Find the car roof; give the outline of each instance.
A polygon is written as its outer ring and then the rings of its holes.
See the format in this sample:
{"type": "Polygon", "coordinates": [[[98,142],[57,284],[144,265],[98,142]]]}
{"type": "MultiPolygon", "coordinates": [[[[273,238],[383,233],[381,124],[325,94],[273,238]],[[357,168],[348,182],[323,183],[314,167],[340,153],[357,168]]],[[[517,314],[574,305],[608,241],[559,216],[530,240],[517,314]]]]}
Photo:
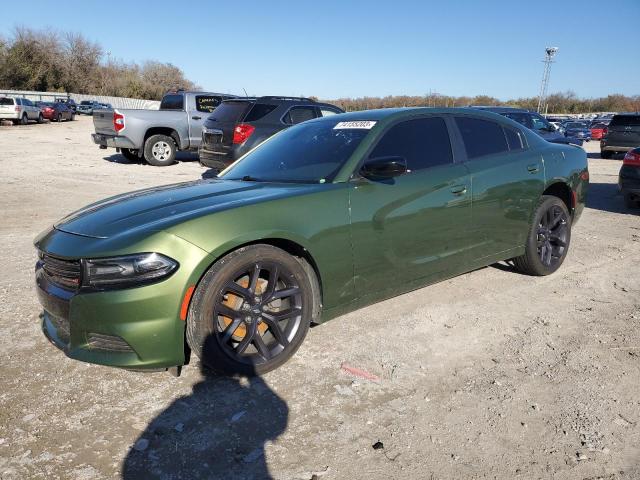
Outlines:
{"type": "Polygon", "coordinates": [[[498,106],[477,106],[473,105],[469,107],[471,108],[490,111],[497,113],[521,112],[526,113],[531,113],[529,110],[518,107],[498,106]]]}
{"type": "Polygon", "coordinates": [[[398,118],[421,114],[470,114],[505,123],[510,123],[510,120],[496,112],[487,110],[468,107],[436,108],[428,107],[402,107],[400,108],[389,108],[349,112],[316,119],[311,121],[335,120],[344,121],[355,121],[362,120],[381,121],[385,120],[392,121],[398,118]]]}

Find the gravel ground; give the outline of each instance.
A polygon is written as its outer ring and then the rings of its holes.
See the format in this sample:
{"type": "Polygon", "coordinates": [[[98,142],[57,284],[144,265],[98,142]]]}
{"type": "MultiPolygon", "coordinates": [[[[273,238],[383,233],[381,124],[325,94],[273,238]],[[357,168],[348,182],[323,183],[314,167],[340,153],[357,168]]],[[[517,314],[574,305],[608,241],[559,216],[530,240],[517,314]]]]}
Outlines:
{"type": "MultiPolygon", "coordinates": [[[[587,209],[574,229],[569,257],[559,272],[545,279],[522,276],[499,264],[350,313],[311,330],[302,348],[287,365],[263,377],[249,381],[212,377],[193,360],[178,379],[165,373],[143,374],[84,364],[66,358],[43,338],[39,325],[40,308],[34,294],[32,238],[56,219],[85,204],[123,191],[198,178],[206,171],[188,154],[180,164],[165,169],[127,162],[113,150],[100,150],[90,142],[91,118],[81,118],[72,123],[0,128],[1,217],[0,238],[6,252],[0,288],[0,479],[199,478],[355,479],[477,478],[640,479],[640,214],[626,210],[616,185],[620,160],[601,160],[596,153],[590,154],[591,187],[587,209]],[[360,378],[340,368],[344,363],[379,377],[377,381],[360,378]]],[[[597,142],[586,145],[586,150],[598,152],[597,142]]]]}

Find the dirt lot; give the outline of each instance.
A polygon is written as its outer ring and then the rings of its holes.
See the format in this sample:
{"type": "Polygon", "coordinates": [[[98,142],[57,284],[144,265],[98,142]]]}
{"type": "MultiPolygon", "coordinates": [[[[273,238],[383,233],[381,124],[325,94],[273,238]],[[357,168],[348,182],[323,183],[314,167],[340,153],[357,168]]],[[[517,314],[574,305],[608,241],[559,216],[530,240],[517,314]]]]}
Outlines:
{"type": "MultiPolygon", "coordinates": [[[[105,196],[149,186],[199,178],[205,170],[188,154],[182,163],[165,169],[128,163],[113,150],[100,150],[90,142],[91,118],[81,118],[73,123],[0,128],[1,219],[0,234],[4,253],[0,313],[0,479],[189,478],[366,479],[475,478],[640,479],[640,213],[626,210],[616,186],[620,160],[602,160],[590,154],[591,188],[587,209],[574,229],[569,257],[558,274],[540,279],[519,275],[505,266],[490,267],[351,313],[313,329],[298,354],[282,368],[251,382],[211,377],[194,360],[177,380],[165,373],[141,374],[79,363],[66,358],[45,340],[39,328],[39,307],[33,290],[34,236],[66,213],[105,196]],[[377,383],[351,376],[341,369],[343,362],[381,377],[377,383]]],[[[586,149],[598,151],[593,142],[586,149]]]]}

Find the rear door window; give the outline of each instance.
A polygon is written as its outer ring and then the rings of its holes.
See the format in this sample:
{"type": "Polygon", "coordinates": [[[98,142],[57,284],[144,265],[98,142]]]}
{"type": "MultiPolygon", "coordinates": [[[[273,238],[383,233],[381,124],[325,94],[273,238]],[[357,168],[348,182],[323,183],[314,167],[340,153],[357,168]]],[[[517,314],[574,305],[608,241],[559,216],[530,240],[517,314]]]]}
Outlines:
{"type": "Polygon", "coordinates": [[[524,144],[521,132],[511,128],[507,127],[503,127],[509,149],[509,150],[513,151],[522,150],[524,149],[524,144]]]}
{"type": "MultiPolygon", "coordinates": [[[[268,104],[260,103],[255,103],[251,109],[247,114],[243,121],[246,122],[253,122],[261,119],[276,109],[277,105],[268,104]]],[[[276,120],[277,123],[277,117],[276,120]]]]}
{"type": "Polygon", "coordinates": [[[295,106],[290,108],[283,118],[284,123],[291,124],[296,124],[301,123],[305,121],[313,119],[317,117],[317,108],[310,106],[295,106]]]}
{"type": "Polygon", "coordinates": [[[210,113],[222,102],[222,97],[218,96],[204,95],[196,95],[195,100],[196,110],[202,112],[206,112],[210,113]]]}
{"type": "Polygon", "coordinates": [[[526,113],[522,112],[509,112],[505,113],[500,114],[515,121],[528,128],[533,128],[533,126],[530,115],[526,113]]]}
{"type": "Polygon", "coordinates": [[[509,151],[505,133],[501,125],[495,122],[477,118],[469,117],[456,117],[455,120],[463,139],[469,161],[470,160],[492,154],[497,154],[509,151]]]}
{"type": "Polygon", "coordinates": [[[33,106],[33,104],[30,100],[26,99],[22,99],[22,104],[25,106],[33,106]]]}
{"type": "Polygon", "coordinates": [[[430,117],[410,120],[399,123],[386,132],[369,156],[370,159],[397,156],[406,159],[408,169],[412,171],[453,163],[453,156],[448,131],[444,119],[437,117],[430,117]]]}
{"type": "Polygon", "coordinates": [[[168,94],[170,95],[165,95],[162,99],[160,106],[160,110],[184,110],[184,96],[180,94],[168,94]]]}

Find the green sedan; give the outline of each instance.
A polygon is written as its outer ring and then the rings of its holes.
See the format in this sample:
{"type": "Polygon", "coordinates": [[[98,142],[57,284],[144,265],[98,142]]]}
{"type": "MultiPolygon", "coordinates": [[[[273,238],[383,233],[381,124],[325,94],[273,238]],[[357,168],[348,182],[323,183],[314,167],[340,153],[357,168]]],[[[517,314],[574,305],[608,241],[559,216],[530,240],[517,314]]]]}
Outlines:
{"type": "Polygon", "coordinates": [[[267,140],[213,179],[164,186],[116,196],[88,206],[63,219],[37,237],[36,291],[44,308],[42,327],[46,337],[69,357],[88,362],[133,369],[167,369],[187,364],[192,351],[209,367],[224,374],[261,374],[282,365],[301,346],[309,327],[368,304],[507,259],[519,271],[533,275],[549,275],[558,269],[566,257],[573,227],[583,210],[589,177],[585,152],[576,146],[552,144],[508,118],[475,109],[430,109],[416,108],[355,112],[312,120],[287,129],[267,140]]]}

